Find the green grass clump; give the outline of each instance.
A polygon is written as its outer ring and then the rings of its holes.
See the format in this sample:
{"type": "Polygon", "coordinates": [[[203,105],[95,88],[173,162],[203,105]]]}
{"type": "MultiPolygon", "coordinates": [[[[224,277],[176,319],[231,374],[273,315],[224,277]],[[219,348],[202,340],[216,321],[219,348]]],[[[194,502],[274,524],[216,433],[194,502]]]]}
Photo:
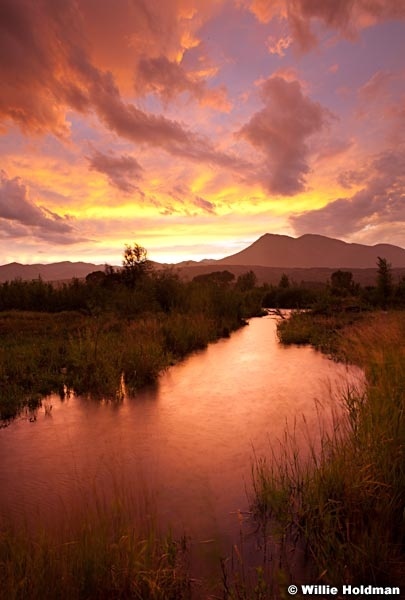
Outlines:
{"type": "Polygon", "coordinates": [[[254,487],[253,508],[258,518],[268,526],[271,521],[281,525],[284,536],[301,541],[316,570],[316,577],[327,583],[339,585],[343,582],[358,584],[368,582],[383,585],[398,585],[405,580],[405,459],[405,312],[387,314],[374,314],[353,325],[337,338],[339,353],[350,361],[363,367],[366,377],[366,388],[361,391],[348,389],[342,399],[343,412],[334,418],[331,431],[321,430],[320,449],[310,445],[309,456],[304,460],[299,454],[294,438],[285,439],[282,445],[282,454],[277,460],[256,462],[253,475],[254,487]]]}

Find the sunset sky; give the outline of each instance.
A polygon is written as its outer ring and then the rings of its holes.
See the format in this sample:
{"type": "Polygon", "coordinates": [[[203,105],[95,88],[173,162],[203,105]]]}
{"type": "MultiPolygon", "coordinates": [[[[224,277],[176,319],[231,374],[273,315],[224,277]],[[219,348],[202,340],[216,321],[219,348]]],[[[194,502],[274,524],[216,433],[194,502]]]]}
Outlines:
{"type": "Polygon", "coordinates": [[[405,0],[0,0],[0,265],[13,261],[28,263],[68,260],[120,264],[125,243],[137,242],[148,249],[149,258],[163,262],[220,257],[239,251],[266,232],[297,236],[310,232],[367,244],[386,242],[405,247],[405,0]]]}

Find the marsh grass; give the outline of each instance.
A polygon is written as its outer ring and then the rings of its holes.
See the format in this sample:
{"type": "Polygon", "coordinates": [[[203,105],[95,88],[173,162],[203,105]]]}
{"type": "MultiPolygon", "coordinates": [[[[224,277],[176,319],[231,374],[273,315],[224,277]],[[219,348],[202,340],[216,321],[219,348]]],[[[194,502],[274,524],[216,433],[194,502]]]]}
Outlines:
{"type": "Polygon", "coordinates": [[[365,318],[363,313],[348,313],[341,311],[336,313],[326,314],[319,314],[308,311],[293,311],[288,319],[284,319],[278,323],[277,331],[280,342],[287,345],[292,344],[310,344],[325,353],[340,359],[345,358],[339,352],[340,347],[339,342],[342,332],[355,323],[360,322],[365,318]]]}
{"type": "Polygon", "coordinates": [[[99,495],[83,501],[79,513],[71,510],[65,514],[65,522],[54,529],[48,526],[36,527],[4,525],[0,528],[0,598],[10,600],[95,599],[100,600],[113,598],[143,600],[190,600],[192,580],[189,574],[188,551],[185,539],[174,540],[171,534],[160,532],[149,500],[134,513],[133,501],[128,494],[114,493],[114,500],[110,501],[99,495]]]}
{"type": "MultiPolygon", "coordinates": [[[[366,582],[389,585],[399,584],[405,580],[404,546],[405,540],[405,420],[405,312],[372,314],[347,328],[340,328],[334,342],[338,355],[364,368],[366,382],[364,390],[348,388],[341,398],[341,409],[334,414],[331,427],[320,426],[319,446],[309,440],[303,457],[294,433],[287,434],[280,444],[281,452],[269,459],[256,459],[253,469],[253,494],[252,509],[259,525],[266,533],[269,543],[279,543],[282,549],[300,548],[308,562],[307,570],[315,580],[337,585],[344,583],[360,584],[366,582]]],[[[288,326],[283,322],[283,339],[288,326]]],[[[305,316],[305,328],[309,323],[310,316],[305,316]]]]}
{"type": "Polygon", "coordinates": [[[162,370],[194,351],[205,347],[211,342],[239,327],[244,322],[223,316],[216,318],[204,313],[182,314],[174,312],[166,313],[145,313],[135,319],[123,318],[114,313],[83,314],[79,312],[41,313],[11,311],[0,313],[0,419],[4,422],[13,418],[26,406],[33,408],[40,406],[43,397],[58,392],[63,396],[65,386],[77,394],[105,398],[115,398],[123,375],[129,393],[154,382],[162,370]]]}

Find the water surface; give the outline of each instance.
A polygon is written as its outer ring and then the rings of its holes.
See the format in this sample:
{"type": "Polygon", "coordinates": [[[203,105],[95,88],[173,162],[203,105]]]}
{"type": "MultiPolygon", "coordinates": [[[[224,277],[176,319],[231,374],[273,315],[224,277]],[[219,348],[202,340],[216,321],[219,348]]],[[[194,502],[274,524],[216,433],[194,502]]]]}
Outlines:
{"type": "Polygon", "coordinates": [[[295,421],[304,446],[308,437],[316,438],[316,400],[321,401],[326,415],[336,400],[332,398],[351,380],[361,376],[356,369],[337,364],[309,347],[284,347],[277,342],[276,320],[270,316],[260,319],[252,319],[247,327],[195,354],[162,374],[155,388],[143,391],[121,403],[104,403],[73,396],[62,401],[55,395],[46,400],[53,405],[49,416],[42,407],[34,423],[22,418],[0,432],[0,512],[22,520],[62,519],[69,509],[94,490],[107,496],[114,489],[137,491],[147,489],[154,498],[159,516],[164,524],[170,523],[176,532],[184,530],[197,541],[219,537],[227,543],[237,535],[238,525],[236,510],[248,508],[246,492],[250,487],[250,473],[253,450],[259,455],[269,453],[269,444],[282,437],[287,421],[291,424],[295,421]]]}

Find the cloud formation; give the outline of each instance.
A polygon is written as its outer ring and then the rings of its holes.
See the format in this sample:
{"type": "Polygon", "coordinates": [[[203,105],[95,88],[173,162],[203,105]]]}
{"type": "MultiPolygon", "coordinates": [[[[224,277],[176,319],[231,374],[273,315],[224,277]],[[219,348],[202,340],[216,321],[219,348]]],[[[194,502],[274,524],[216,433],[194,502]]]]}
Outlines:
{"type": "MultiPolygon", "coordinates": [[[[358,232],[366,231],[371,228],[378,234],[378,230],[390,224],[396,225],[401,224],[405,229],[405,147],[380,153],[374,158],[367,171],[372,174],[363,188],[351,197],[340,198],[331,202],[323,208],[311,211],[306,211],[289,219],[292,224],[297,235],[312,232],[334,237],[346,237],[358,232]]],[[[348,172],[347,176],[350,182],[356,182],[356,173],[348,172]]],[[[358,174],[358,182],[364,178],[364,170],[358,174]]]]}
{"type": "Polygon", "coordinates": [[[135,158],[129,155],[124,154],[120,156],[116,156],[111,153],[105,154],[99,151],[95,150],[91,156],[87,157],[90,169],[106,175],[111,185],[116,187],[121,191],[125,193],[130,193],[139,190],[138,186],[133,183],[133,181],[141,179],[143,170],[141,166],[135,158]]]}
{"type": "Polygon", "coordinates": [[[77,231],[96,240],[83,248],[78,243],[70,252],[96,254],[104,246],[111,250],[136,231],[145,236],[153,222],[154,236],[144,241],[163,246],[186,236],[194,243],[197,224],[213,224],[203,235],[252,240],[264,230],[291,233],[291,223],[305,230],[315,227],[354,238],[374,230],[389,242],[391,230],[404,241],[401,231],[402,182],[397,164],[405,134],[405,84],[402,59],[405,35],[403,0],[176,0],[0,0],[0,165],[8,174],[1,184],[0,228],[2,256],[31,258],[35,247],[64,256],[60,244],[77,239],[77,231]],[[324,205],[329,197],[333,204],[317,213],[310,209],[324,205]],[[60,216],[67,213],[76,215],[74,220],[60,216]],[[385,155],[389,164],[377,164],[385,155]]]}
{"type": "Polygon", "coordinates": [[[376,23],[393,19],[405,19],[405,4],[397,0],[275,0],[271,3],[267,0],[245,0],[245,4],[261,22],[268,23],[274,18],[285,19],[288,23],[291,36],[304,52],[316,47],[319,41],[313,27],[316,22],[329,29],[334,30],[344,37],[353,39],[360,30],[376,23]]]}
{"type": "MultiPolygon", "coordinates": [[[[23,131],[42,134],[51,132],[60,137],[69,137],[69,125],[66,119],[66,110],[71,109],[83,114],[94,111],[106,127],[120,136],[135,143],[161,148],[171,154],[193,160],[219,164],[224,167],[239,168],[240,162],[222,152],[217,152],[209,140],[189,130],[177,121],[158,115],[148,113],[123,99],[114,76],[110,71],[101,69],[92,62],[85,36],[80,27],[85,10],[91,5],[90,0],[84,2],[84,11],[80,16],[76,3],[72,0],[41,0],[37,3],[27,3],[23,0],[4,0],[0,54],[0,75],[4,91],[0,98],[0,118],[4,124],[13,120],[23,131]]],[[[152,18],[158,4],[134,3],[149,26],[133,32],[131,44],[137,46],[136,33],[146,39],[149,30],[153,30],[156,43],[159,36],[152,18]]],[[[202,100],[224,105],[223,90],[209,90],[201,83],[194,87],[194,93],[200,94],[202,100]]],[[[191,82],[184,73],[182,85],[190,86],[191,82]]],[[[92,15],[97,21],[97,11],[94,7],[92,15]]],[[[163,38],[160,44],[161,49],[165,45],[163,38]]],[[[123,1],[119,3],[122,12],[123,1]]]]}
{"type": "Polygon", "coordinates": [[[323,129],[330,116],[329,111],[303,94],[301,84],[297,81],[287,81],[278,75],[270,78],[262,84],[260,92],[265,107],[254,114],[248,123],[239,131],[239,135],[263,153],[266,157],[265,174],[267,188],[273,193],[284,195],[293,195],[305,189],[305,177],[310,169],[309,163],[310,153],[308,142],[309,138],[323,129]]]}
{"type": "Polygon", "coordinates": [[[205,212],[212,214],[216,213],[215,212],[215,204],[201,197],[197,196],[195,196],[193,203],[193,205],[201,209],[205,212]]]}
{"type": "Polygon", "coordinates": [[[389,72],[382,70],[378,70],[359,90],[359,95],[362,101],[368,103],[385,93],[389,84],[393,78],[393,74],[389,72]]]}
{"type": "Polygon", "coordinates": [[[266,45],[268,50],[271,54],[275,54],[281,57],[285,56],[286,51],[291,45],[293,40],[290,35],[285,35],[277,38],[271,35],[267,40],[266,45]]]}
{"type": "Polygon", "coordinates": [[[0,219],[2,223],[2,228],[5,232],[9,232],[18,237],[20,236],[31,235],[42,238],[47,238],[52,237],[53,240],[60,243],[72,243],[78,240],[74,236],[74,230],[68,217],[62,217],[46,208],[46,207],[37,206],[30,198],[29,191],[26,185],[17,177],[10,179],[4,171],[0,171],[0,219]]]}
{"type": "Polygon", "coordinates": [[[149,57],[143,56],[138,62],[134,81],[135,89],[138,94],[154,93],[158,95],[165,104],[172,101],[179,95],[185,92],[195,99],[203,106],[209,106],[218,110],[226,112],[230,110],[231,106],[225,86],[216,87],[211,89],[207,85],[206,80],[197,73],[188,73],[181,64],[175,61],[170,61],[164,54],[157,57],[149,57]]]}

